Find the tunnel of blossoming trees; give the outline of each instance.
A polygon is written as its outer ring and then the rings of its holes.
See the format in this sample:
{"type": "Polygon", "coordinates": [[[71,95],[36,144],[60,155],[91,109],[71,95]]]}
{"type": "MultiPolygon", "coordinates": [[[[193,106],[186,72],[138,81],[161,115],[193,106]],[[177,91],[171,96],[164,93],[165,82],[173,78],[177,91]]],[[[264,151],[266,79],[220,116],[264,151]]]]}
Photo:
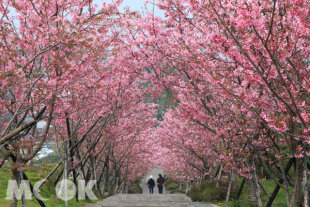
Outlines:
{"type": "MultiPolygon", "coordinates": [[[[260,178],[267,177],[274,182],[276,187],[270,193],[266,206],[271,206],[279,190],[284,190],[288,207],[309,206],[310,126],[310,0],[259,0],[255,1],[241,0],[236,1],[194,0],[158,0],[153,3],[165,14],[157,17],[150,11],[143,14],[129,9],[122,11],[118,9],[123,1],[117,0],[112,3],[95,3],[90,0],[14,0],[0,1],[0,128],[1,166],[10,162],[13,179],[27,179],[27,172],[23,170],[46,143],[52,143],[61,161],[56,167],[59,180],[72,175],[75,183],[78,176],[97,181],[97,189],[103,194],[113,189],[117,193],[124,193],[130,184],[159,164],[169,177],[179,181],[189,189],[191,185],[209,180],[229,182],[227,192],[234,188],[236,179],[249,184],[256,206],[263,206],[261,196],[265,191],[260,184],[260,178]]],[[[43,207],[45,202],[39,201],[43,207]]]]}

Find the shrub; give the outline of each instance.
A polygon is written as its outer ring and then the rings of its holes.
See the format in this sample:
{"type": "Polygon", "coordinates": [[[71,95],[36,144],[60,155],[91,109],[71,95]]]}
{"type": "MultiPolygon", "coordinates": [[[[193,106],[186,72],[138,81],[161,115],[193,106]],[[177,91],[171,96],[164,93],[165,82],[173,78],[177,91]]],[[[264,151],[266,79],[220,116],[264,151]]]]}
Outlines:
{"type": "MultiPolygon", "coordinates": [[[[206,181],[201,184],[193,185],[188,194],[189,197],[194,201],[201,201],[208,202],[221,201],[225,200],[226,195],[228,186],[228,183],[224,181],[220,182],[219,186],[220,187],[216,188],[216,182],[214,181],[206,181]]],[[[237,193],[237,191],[232,188],[231,191],[230,198],[232,199],[236,197],[237,193]]]]}
{"type": "Polygon", "coordinates": [[[188,194],[188,195],[192,200],[193,201],[200,201],[202,200],[201,195],[201,190],[199,185],[195,185],[193,186],[192,186],[188,194]]]}
{"type": "Polygon", "coordinates": [[[142,192],[142,190],[139,185],[134,185],[130,186],[128,190],[128,194],[141,194],[142,192]]]}
{"type": "Polygon", "coordinates": [[[202,201],[209,202],[215,201],[219,201],[225,199],[225,193],[224,195],[222,191],[221,193],[221,190],[216,188],[216,183],[214,182],[209,182],[211,183],[206,183],[206,186],[205,184],[203,189],[202,187],[201,198],[202,196],[202,201]]]}
{"type": "Polygon", "coordinates": [[[173,182],[169,183],[167,186],[166,184],[166,189],[170,191],[177,190],[179,188],[179,184],[175,182],[173,182]]]}
{"type": "Polygon", "coordinates": [[[142,194],[142,190],[140,186],[141,178],[139,178],[129,186],[128,190],[128,194],[142,194]]]}

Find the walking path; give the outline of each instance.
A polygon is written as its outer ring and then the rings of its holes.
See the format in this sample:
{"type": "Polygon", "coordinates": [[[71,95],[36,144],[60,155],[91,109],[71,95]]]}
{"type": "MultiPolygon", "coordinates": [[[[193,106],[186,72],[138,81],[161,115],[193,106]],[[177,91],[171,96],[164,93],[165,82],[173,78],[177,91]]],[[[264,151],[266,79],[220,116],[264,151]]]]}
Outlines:
{"type": "Polygon", "coordinates": [[[102,202],[95,204],[88,205],[87,207],[217,207],[217,205],[192,202],[190,198],[184,194],[169,194],[168,195],[164,188],[164,194],[158,194],[158,189],[156,186],[154,189],[154,194],[150,195],[147,185],[148,178],[152,175],[156,183],[158,177],[158,173],[164,175],[163,170],[159,168],[155,168],[147,174],[141,182],[140,185],[143,190],[143,194],[120,194],[110,197],[106,199],[102,202]]]}
{"type": "Polygon", "coordinates": [[[191,199],[184,194],[164,194],[166,195],[156,194],[151,195],[149,194],[119,194],[114,196],[113,196],[106,199],[102,202],[95,204],[88,205],[87,207],[215,207],[217,206],[212,204],[196,203],[191,201],[191,199]]]}
{"type": "MultiPolygon", "coordinates": [[[[148,180],[152,174],[154,180],[156,184],[155,188],[154,189],[154,194],[159,194],[159,193],[158,189],[157,184],[156,182],[159,174],[163,174],[161,175],[164,176],[164,171],[162,169],[158,168],[154,168],[154,169],[149,172],[149,173],[145,175],[140,184],[140,186],[143,190],[143,194],[149,194],[149,190],[147,184],[148,180]]],[[[166,194],[166,191],[164,187],[163,194],[166,194]]]]}

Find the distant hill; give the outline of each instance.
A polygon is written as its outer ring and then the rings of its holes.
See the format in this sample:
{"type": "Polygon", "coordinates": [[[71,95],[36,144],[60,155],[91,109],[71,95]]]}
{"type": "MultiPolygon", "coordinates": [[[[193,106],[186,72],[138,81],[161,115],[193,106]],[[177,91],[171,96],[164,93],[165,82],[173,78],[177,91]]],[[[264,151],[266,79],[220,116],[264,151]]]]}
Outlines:
{"type": "Polygon", "coordinates": [[[33,164],[43,164],[43,163],[45,164],[56,163],[60,161],[60,160],[57,154],[55,153],[51,153],[46,156],[36,160],[33,160],[33,164]]]}

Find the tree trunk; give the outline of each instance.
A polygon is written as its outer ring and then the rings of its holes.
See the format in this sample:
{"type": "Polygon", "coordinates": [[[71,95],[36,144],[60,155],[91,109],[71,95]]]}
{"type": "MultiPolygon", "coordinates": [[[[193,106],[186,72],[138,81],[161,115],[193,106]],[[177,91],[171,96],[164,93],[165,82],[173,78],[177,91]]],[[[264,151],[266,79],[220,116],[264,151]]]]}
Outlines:
{"type": "Polygon", "coordinates": [[[125,184],[124,187],[124,192],[122,193],[127,194],[128,194],[128,184],[125,184]]]}
{"type": "MultiPolygon", "coordinates": [[[[73,146],[75,143],[73,139],[73,137],[71,133],[70,122],[67,111],[65,114],[67,116],[66,120],[67,130],[69,142],[69,146],[70,152],[69,157],[68,161],[69,159],[72,168],[73,174],[73,181],[75,185],[76,187],[77,185],[77,178],[76,171],[73,166],[74,156],[74,152],[75,148],[73,146]]],[[[76,193],[75,197],[77,202],[79,202],[78,197],[78,188],[76,188],[76,193]]]]}
{"type": "MultiPolygon", "coordinates": [[[[11,170],[12,174],[12,180],[16,180],[16,181],[19,185],[19,177],[17,167],[15,161],[14,163],[13,161],[11,170]]],[[[17,205],[18,201],[16,196],[14,192],[13,195],[11,202],[10,201],[10,206],[13,207],[17,207],[17,205]]]]}
{"type": "MultiPolygon", "coordinates": [[[[34,188],[29,179],[27,175],[22,171],[21,171],[23,175],[22,177],[29,182],[29,185],[31,193],[32,193],[38,202],[41,207],[46,207],[44,203],[40,198],[35,192],[34,188]]],[[[11,162],[16,164],[12,165],[12,179],[17,181],[17,183],[19,182],[18,169],[17,171],[16,165],[17,157],[16,159],[15,155],[11,154],[9,155],[12,160],[13,161],[11,162]]],[[[16,202],[17,204],[17,199],[16,202]]]]}
{"type": "Polygon", "coordinates": [[[56,186],[63,174],[64,170],[63,168],[57,177],[54,183],[54,186],[56,186]]]}
{"type": "Polygon", "coordinates": [[[264,184],[261,184],[258,180],[258,183],[262,190],[266,195],[268,198],[269,200],[271,197],[271,196],[269,192],[267,191],[263,185],[264,184]]]}
{"type": "MultiPolygon", "coordinates": [[[[279,183],[278,186],[277,184],[269,200],[266,205],[266,207],[271,207],[274,200],[278,193],[280,189],[280,185],[279,184],[282,184],[283,183],[283,179],[281,179],[280,178],[279,183]]],[[[287,174],[289,171],[292,165],[295,161],[295,157],[294,157],[290,159],[286,166],[284,172],[285,170],[285,174],[287,174]]]]}
{"type": "MultiPolygon", "coordinates": [[[[92,168],[93,174],[93,179],[97,181],[96,166],[96,158],[91,158],[92,162],[92,166],[93,170],[92,168]]],[[[95,186],[97,188],[98,188],[97,183],[96,181],[95,186]]]]}
{"type": "Polygon", "coordinates": [[[217,176],[216,188],[220,187],[219,186],[219,183],[221,179],[223,168],[223,164],[221,164],[220,167],[219,172],[217,176]]]}
{"type": "Polygon", "coordinates": [[[64,191],[65,199],[65,203],[66,207],[68,207],[68,202],[67,198],[68,192],[67,193],[68,188],[67,184],[68,176],[68,159],[67,154],[68,156],[67,152],[68,152],[67,146],[67,142],[65,140],[64,145],[64,168],[63,177],[65,186],[64,187],[65,193],[64,191]]]}
{"type": "Polygon", "coordinates": [[[108,165],[106,172],[106,174],[104,184],[104,192],[107,192],[109,190],[110,186],[110,170],[108,165]]]}
{"type": "Polygon", "coordinates": [[[186,177],[186,182],[185,191],[186,195],[189,191],[189,182],[188,177],[186,177]]]}
{"type": "Polygon", "coordinates": [[[286,203],[289,203],[290,197],[290,195],[288,185],[287,175],[286,175],[285,171],[282,166],[282,161],[280,161],[280,170],[282,177],[285,189],[286,195],[286,203]]]}
{"type": "Polygon", "coordinates": [[[118,189],[119,185],[119,179],[118,175],[115,179],[115,185],[114,194],[117,194],[118,189]]]}
{"type": "Polygon", "coordinates": [[[233,171],[231,170],[229,181],[228,189],[227,192],[225,202],[225,206],[229,205],[228,204],[229,199],[232,185],[233,175],[233,171]]]}
{"type": "Polygon", "coordinates": [[[243,178],[242,182],[238,191],[237,198],[238,201],[240,197],[245,183],[245,178],[243,178]]]}
{"type": "Polygon", "coordinates": [[[310,206],[309,200],[309,196],[308,181],[308,176],[307,159],[307,152],[305,147],[303,150],[303,182],[302,182],[304,194],[304,206],[310,206]]]}
{"type": "Polygon", "coordinates": [[[238,174],[233,171],[232,174],[232,185],[231,189],[232,187],[232,192],[238,192],[239,187],[238,184],[238,174]]]}
{"type": "Polygon", "coordinates": [[[253,179],[249,179],[248,181],[247,179],[247,183],[248,197],[249,205],[252,206],[256,206],[257,204],[256,193],[254,180],[253,179]]]}
{"type": "Polygon", "coordinates": [[[254,158],[252,160],[252,164],[254,169],[252,173],[253,174],[253,178],[255,189],[255,191],[257,202],[258,207],[262,207],[262,202],[260,192],[258,181],[257,175],[256,173],[256,169],[255,165],[254,158]]]}
{"type": "MultiPolygon", "coordinates": [[[[23,207],[27,207],[25,196],[25,192],[26,186],[24,186],[23,182],[24,178],[23,177],[23,173],[22,169],[19,169],[21,170],[17,170],[19,171],[20,189],[22,194],[21,195],[22,205],[23,207]]],[[[21,168],[20,158],[20,155],[18,155],[18,164],[20,168],[21,168]]]]}
{"type": "Polygon", "coordinates": [[[63,162],[59,162],[56,167],[53,167],[55,168],[51,171],[50,172],[45,178],[44,181],[43,180],[37,188],[39,190],[43,185],[56,171],[62,163],[63,162]]]}
{"type": "Polygon", "coordinates": [[[301,206],[302,202],[302,189],[303,171],[303,159],[296,159],[295,175],[294,180],[293,193],[289,204],[288,207],[297,207],[301,206]]]}

